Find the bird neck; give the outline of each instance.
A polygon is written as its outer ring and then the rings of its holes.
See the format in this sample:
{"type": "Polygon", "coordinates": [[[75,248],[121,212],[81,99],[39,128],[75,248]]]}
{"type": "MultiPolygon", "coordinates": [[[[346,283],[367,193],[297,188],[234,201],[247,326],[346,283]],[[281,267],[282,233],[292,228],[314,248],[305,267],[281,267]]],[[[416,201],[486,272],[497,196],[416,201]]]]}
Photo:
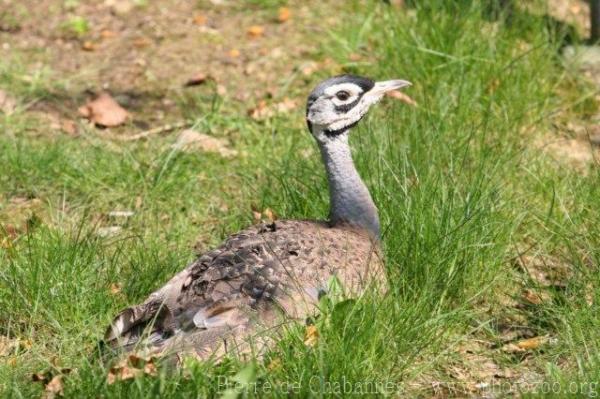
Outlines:
{"type": "Polygon", "coordinates": [[[343,224],[348,224],[366,229],[377,241],[380,237],[380,227],[377,209],[365,184],[356,170],[351,154],[347,133],[341,133],[319,144],[328,179],[330,198],[330,222],[333,226],[343,224]]]}

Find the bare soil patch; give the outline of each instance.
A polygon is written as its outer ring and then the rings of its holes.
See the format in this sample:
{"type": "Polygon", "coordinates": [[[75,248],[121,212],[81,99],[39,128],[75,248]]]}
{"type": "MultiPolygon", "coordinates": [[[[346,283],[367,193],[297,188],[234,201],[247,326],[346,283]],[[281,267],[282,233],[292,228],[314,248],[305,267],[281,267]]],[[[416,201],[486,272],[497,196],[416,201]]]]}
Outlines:
{"type": "MultiPolygon", "coordinates": [[[[11,26],[11,29],[0,29],[0,55],[6,57],[18,55],[30,70],[49,69],[53,78],[61,82],[64,89],[31,109],[51,112],[72,119],[77,117],[76,109],[103,91],[109,92],[133,117],[134,124],[143,129],[183,118],[179,103],[202,108],[202,101],[211,102],[205,96],[216,95],[227,98],[242,108],[249,109],[264,99],[289,97],[294,88],[304,87],[319,67],[307,68],[319,64],[319,36],[336,23],[330,20],[324,25],[322,12],[326,6],[323,2],[310,1],[289,7],[240,5],[236,2],[107,0],[98,2],[43,0],[25,0],[16,5],[9,0],[0,1],[0,26],[11,26]]],[[[330,70],[338,67],[330,62],[325,63],[330,70]]]]}

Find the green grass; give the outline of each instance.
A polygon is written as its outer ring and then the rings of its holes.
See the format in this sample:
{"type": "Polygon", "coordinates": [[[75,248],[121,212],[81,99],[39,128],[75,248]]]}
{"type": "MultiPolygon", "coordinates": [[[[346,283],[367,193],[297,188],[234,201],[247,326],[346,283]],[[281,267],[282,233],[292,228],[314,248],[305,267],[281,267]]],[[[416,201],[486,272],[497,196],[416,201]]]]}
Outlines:
{"type": "MultiPolygon", "coordinates": [[[[106,385],[106,370],[98,357],[97,344],[111,318],[124,306],[139,302],[193,258],[192,246],[198,239],[205,250],[252,221],[251,206],[270,207],[282,218],[323,218],[327,213],[326,181],[311,137],[305,130],[301,112],[258,124],[222,102],[197,102],[197,126],[209,134],[228,135],[242,156],[226,160],[211,154],[187,154],[172,151],[173,136],[158,137],[148,142],[109,145],[101,135],[88,130],[79,138],[31,134],[44,128],[24,112],[0,117],[0,214],[9,221],[10,197],[40,198],[43,210],[26,234],[0,249],[0,334],[27,342],[0,359],[0,390],[5,397],[39,396],[42,385],[30,383],[30,373],[48,369],[74,368],[64,380],[66,397],[202,397],[222,394],[224,377],[246,387],[244,396],[258,397],[254,390],[278,397],[301,396],[343,397],[339,389],[377,386],[391,396],[431,396],[431,382],[440,382],[449,396],[474,393],[448,373],[450,366],[462,363],[459,346],[478,340],[500,342],[502,324],[525,325],[538,336],[551,336],[551,342],[528,354],[509,354],[490,346],[485,355],[500,366],[537,379],[530,396],[546,396],[555,386],[575,396],[597,396],[600,373],[600,284],[598,278],[600,255],[599,171],[591,166],[585,175],[548,159],[533,144],[543,134],[551,134],[552,121],[583,118],[577,91],[588,87],[562,66],[558,51],[560,34],[530,14],[518,13],[509,21],[491,22],[479,2],[456,1],[396,10],[378,2],[357,3],[343,13],[344,22],[323,44],[322,53],[345,63],[352,52],[369,61],[347,63],[346,70],[380,78],[405,78],[415,83],[407,92],[420,104],[416,108],[386,99],[352,134],[355,160],[379,207],[384,234],[384,248],[391,290],[383,299],[369,293],[352,308],[332,307],[320,321],[317,347],[304,346],[304,326],[291,326],[281,333],[278,345],[262,359],[247,363],[231,358],[216,366],[190,361],[182,372],[159,366],[160,376],[106,385]],[[519,253],[529,248],[527,254],[556,259],[572,271],[562,288],[547,289],[550,299],[537,306],[507,306],[500,299],[504,293],[519,300],[522,287],[536,288],[536,282],[514,266],[519,253]],[[124,228],[115,238],[98,237],[98,228],[117,224],[124,228]],[[109,220],[108,211],[136,210],[128,221],[109,220]],[[123,286],[119,294],[111,294],[111,283],[123,286]]],[[[59,82],[50,88],[41,80],[23,84],[24,69],[0,60],[0,87],[16,88],[23,104],[67,89],[59,82]]],[[[182,101],[182,113],[190,114],[189,103],[182,101]]]]}

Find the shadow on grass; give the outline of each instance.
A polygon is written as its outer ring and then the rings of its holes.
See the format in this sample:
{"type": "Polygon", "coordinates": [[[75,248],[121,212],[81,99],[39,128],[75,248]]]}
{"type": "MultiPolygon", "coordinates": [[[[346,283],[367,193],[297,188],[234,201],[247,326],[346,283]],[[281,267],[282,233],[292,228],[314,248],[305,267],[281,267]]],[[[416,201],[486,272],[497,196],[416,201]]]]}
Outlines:
{"type": "MultiPolygon", "coordinates": [[[[502,21],[509,27],[518,26],[525,35],[533,27],[544,26],[551,34],[551,41],[557,43],[560,50],[566,46],[578,43],[584,43],[588,44],[589,40],[582,39],[574,25],[567,23],[547,14],[539,15],[534,14],[525,10],[521,7],[517,7],[515,0],[487,0],[483,9],[484,19],[495,22],[502,21]]],[[[457,1],[450,7],[446,4],[442,7],[439,7],[433,2],[429,4],[423,4],[415,0],[405,0],[406,7],[413,8],[427,9],[438,12],[446,12],[451,8],[454,8],[456,12],[473,7],[473,0],[463,0],[457,1]]],[[[384,2],[390,4],[390,0],[384,0],[384,2]]]]}

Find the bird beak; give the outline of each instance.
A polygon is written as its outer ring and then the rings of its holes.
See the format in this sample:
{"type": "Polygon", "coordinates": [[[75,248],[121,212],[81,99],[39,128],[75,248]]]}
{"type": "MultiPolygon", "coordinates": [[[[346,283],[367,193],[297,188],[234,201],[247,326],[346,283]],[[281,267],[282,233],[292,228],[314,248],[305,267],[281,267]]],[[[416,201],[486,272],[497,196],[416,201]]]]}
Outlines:
{"type": "Polygon", "coordinates": [[[411,83],[405,80],[389,80],[385,81],[376,82],[374,86],[367,94],[378,96],[382,96],[386,93],[391,91],[400,89],[412,85],[411,83]]]}

